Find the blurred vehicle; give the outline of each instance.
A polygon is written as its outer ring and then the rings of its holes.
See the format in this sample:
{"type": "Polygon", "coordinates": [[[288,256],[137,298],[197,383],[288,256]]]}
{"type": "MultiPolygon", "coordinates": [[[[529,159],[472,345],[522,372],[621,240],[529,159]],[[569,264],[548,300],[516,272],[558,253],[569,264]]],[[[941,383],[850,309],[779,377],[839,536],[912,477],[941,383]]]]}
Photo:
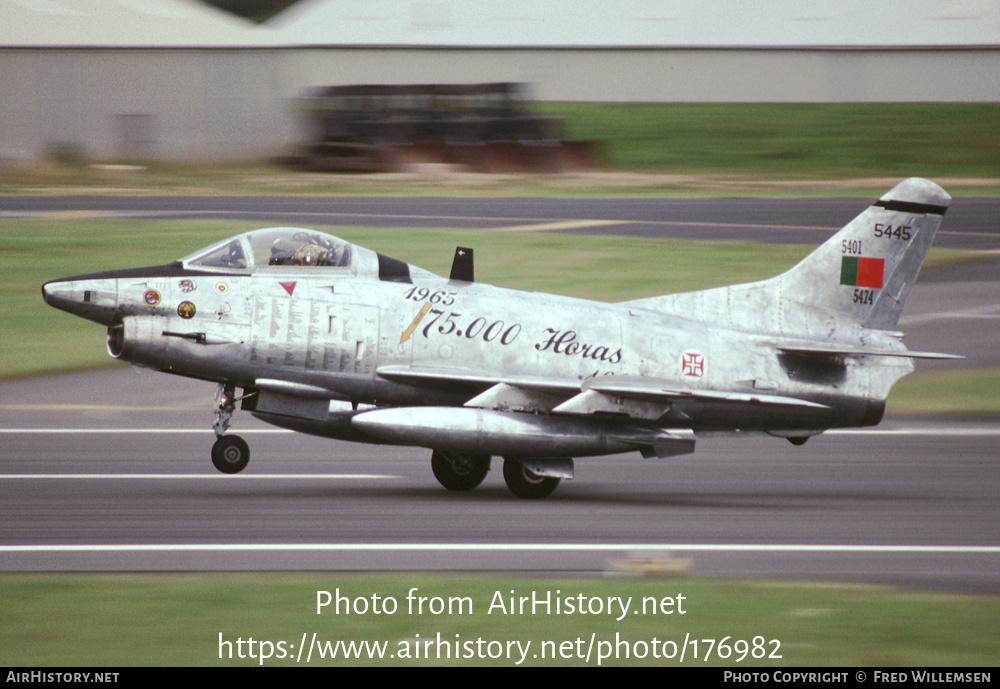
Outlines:
{"type": "Polygon", "coordinates": [[[316,171],[381,172],[406,170],[421,164],[445,164],[476,172],[560,172],[596,168],[596,142],[563,140],[558,137],[559,118],[531,113],[523,96],[527,87],[516,83],[479,84],[366,85],[332,86],[312,89],[298,100],[310,137],[296,161],[299,166],[316,171]]]}

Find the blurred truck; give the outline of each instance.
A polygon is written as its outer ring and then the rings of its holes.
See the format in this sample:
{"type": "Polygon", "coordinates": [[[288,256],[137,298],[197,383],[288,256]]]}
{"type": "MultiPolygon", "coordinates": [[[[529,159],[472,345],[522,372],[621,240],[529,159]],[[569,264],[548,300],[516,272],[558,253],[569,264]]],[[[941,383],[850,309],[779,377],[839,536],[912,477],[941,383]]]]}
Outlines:
{"type": "Polygon", "coordinates": [[[476,84],[364,85],[330,86],[310,89],[298,99],[309,137],[296,161],[306,169],[320,171],[363,172],[411,171],[421,165],[442,164],[477,172],[557,172],[587,170],[597,167],[595,141],[566,141],[557,136],[560,118],[530,113],[527,105],[525,85],[516,83],[476,84]]]}

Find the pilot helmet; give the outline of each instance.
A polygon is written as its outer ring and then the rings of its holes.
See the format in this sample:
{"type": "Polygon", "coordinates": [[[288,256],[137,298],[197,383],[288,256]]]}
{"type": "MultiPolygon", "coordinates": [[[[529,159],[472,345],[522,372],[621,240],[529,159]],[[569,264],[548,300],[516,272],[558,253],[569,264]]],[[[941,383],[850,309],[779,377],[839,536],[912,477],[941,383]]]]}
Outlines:
{"type": "Polygon", "coordinates": [[[314,244],[309,244],[300,248],[296,253],[296,260],[299,265],[308,266],[314,266],[321,265],[321,260],[323,256],[323,252],[321,248],[314,244]]]}

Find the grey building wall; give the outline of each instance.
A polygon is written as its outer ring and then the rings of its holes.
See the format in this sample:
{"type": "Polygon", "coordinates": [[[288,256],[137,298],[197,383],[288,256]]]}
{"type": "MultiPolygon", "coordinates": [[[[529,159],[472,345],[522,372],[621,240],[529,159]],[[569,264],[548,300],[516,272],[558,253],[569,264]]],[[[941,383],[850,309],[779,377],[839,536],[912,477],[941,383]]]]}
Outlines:
{"type": "Polygon", "coordinates": [[[361,83],[395,83],[521,81],[532,83],[535,97],[541,100],[607,102],[1000,102],[1000,49],[713,49],[709,48],[601,49],[376,48],[304,48],[290,52],[288,73],[292,92],[308,86],[361,83]]]}
{"type": "Polygon", "coordinates": [[[77,148],[89,159],[112,161],[135,159],[204,160],[260,158],[281,153],[301,136],[293,100],[307,87],[339,84],[516,81],[532,83],[536,99],[560,101],[719,102],[901,102],[924,101],[1000,102],[1000,4],[991,0],[884,0],[869,2],[778,0],[737,3],[727,0],[631,0],[623,3],[589,0],[483,2],[479,0],[317,0],[299,2],[261,28],[190,0],[44,0],[0,0],[0,158],[36,157],[55,147],[77,148]]]}
{"type": "Polygon", "coordinates": [[[255,158],[281,151],[283,143],[293,137],[283,103],[278,96],[284,82],[282,51],[251,49],[146,49],[0,48],[0,158],[40,157],[55,148],[79,150],[87,159],[110,161],[161,159],[166,160],[194,160],[255,158]]]}
{"type": "Polygon", "coordinates": [[[58,146],[77,147],[89,160],[110,161],[161,159],[186,161],[258,159],[285,153],[302,135],[293,100],[307,87],[334,84],[518,81],[532,83],[534,97],[541,100],[612,102],[1000,102],[1000,50],[989,48],[870,49],[622,49],[544,48],[505,49],[384,47],[372,48],[71,48],[0,48],[0,158],[39,157],[58,146]]]}

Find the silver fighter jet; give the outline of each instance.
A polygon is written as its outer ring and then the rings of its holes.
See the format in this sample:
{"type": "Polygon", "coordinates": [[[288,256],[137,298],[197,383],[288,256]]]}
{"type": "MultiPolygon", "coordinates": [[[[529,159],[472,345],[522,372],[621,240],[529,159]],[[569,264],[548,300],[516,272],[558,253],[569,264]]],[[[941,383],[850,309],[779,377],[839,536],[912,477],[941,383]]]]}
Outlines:
{"type": "Polygon", "coordinates": [[[458,248],[448,279],[317,231],[291,228],[258,229],[220,242],[167,265],[75,276],[47,282],[41,289],[47,304],[105,325],[110,356],[139,366],[219,383],[212,462],[221,472],[236,473],[247,465],[250,449],[239,436],[226,433],[237,404],[267,423],[315,435],[361,442],[420,446],[432,449],[431,468],[447,490],[472,490],[485,478],[494,456],[503,457],[503,474],[510,491],[523,498],[542,498],[574,473],[573,458],[634,452],[648,458],[692,453],[698,433],[763,432],[799,444],[829,428],[879,424],[891,385],[913,370],[913,358],[942,358],[948,355],[907,351],[894,327],[951,198],[933,182],[912,178],[899,184],[796,266],[766,281],[612,304],[506,289],[474,282],[471,249],[458,248]]]}

